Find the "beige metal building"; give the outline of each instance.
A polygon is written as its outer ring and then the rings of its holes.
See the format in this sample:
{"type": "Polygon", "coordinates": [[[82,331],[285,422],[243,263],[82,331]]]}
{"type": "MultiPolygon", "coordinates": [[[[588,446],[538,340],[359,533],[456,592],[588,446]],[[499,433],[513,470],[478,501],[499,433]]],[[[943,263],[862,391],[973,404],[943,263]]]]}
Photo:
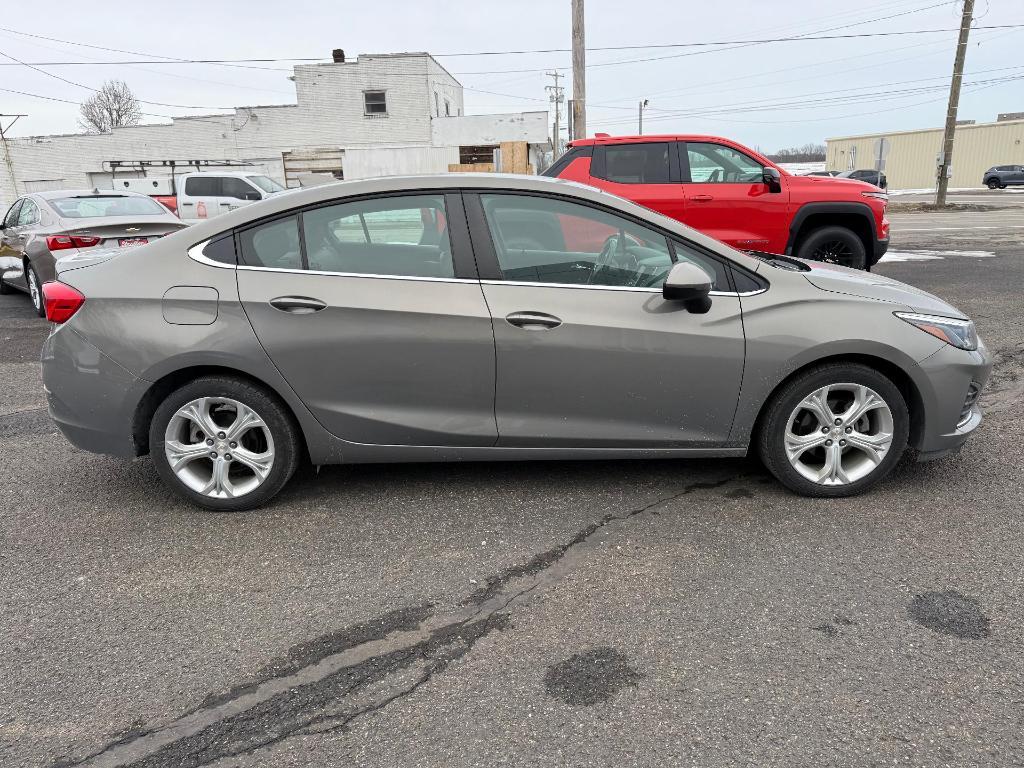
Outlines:
{"type": "MultiPolygon", "coordinates": [[[[832,138],[826,139],[827,151],[826,156],[827,168],[831,170],[871,169],[876,167],[876,160],[880,149],[884,155],[884,168],[890,190],[905,189],[930,189],[935,187],[937,159],[942,143],[942,128],[832,138]]],[[[992,166],[1006,164],[1024,164],[1024,118],[986,123],[957,125],[950,188],[982,187],[983,172],[992,166]]]]}

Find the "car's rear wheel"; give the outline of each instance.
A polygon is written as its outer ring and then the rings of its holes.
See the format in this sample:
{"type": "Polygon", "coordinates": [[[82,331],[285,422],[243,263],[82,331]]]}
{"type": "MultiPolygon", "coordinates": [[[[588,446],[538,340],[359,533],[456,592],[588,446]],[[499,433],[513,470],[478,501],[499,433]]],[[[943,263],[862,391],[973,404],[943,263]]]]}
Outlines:
{"type": "Polygon", "coordinates": [[[1000,189],[1002,186],[999,180],[995,178],[990,178],[987,182],[987,187],[992,190],[1000,189]]]}
{"type": "Polygon", "coordinates": [[[33,266],[29,264],[25,272],[26,280],[29,289],[29,293],[32,304],[35,311],[40,317],[46,317],[45,305],[42,292],[42,284],[33,266]]]}
{"type": "Polygon", "coordinates": [[[157,408],[150,427],[150,452],[158,473],[170,488],[197,505],[216,511],[242,511],[260,506],[277,494],[295,472],[299,454],[298,431],[287,409],[277,398],[258,386],[239,379],[218,376],[200,378],[172,392],[157,408]]]}
{"type": "Polygon", "coordinates": [[[825,497],[849,496],[864,492],[882,480],[898,462],[906,447],[909,433],[909,412],[903,396],[891,380],[872,368],[856,363],[835,363],[812,369],[786,384],[767,405],[757,438],[758,448],[762,461],[783,485],[801,495],[825,497]]]}
{"type": "Polygon", "coordinates": [[[813,231],[803,239],[795,255],[802,259],[833,263],[857,269],[866,269],[866,249],[859,236],[851,230],[841,226],[827,226],[813,231]]]}

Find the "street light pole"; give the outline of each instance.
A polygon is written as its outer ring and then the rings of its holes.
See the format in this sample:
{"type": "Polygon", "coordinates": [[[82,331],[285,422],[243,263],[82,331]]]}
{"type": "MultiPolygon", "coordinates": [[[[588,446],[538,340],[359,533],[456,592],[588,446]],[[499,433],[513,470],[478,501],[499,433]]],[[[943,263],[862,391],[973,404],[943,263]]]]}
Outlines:
{"type": "Polygon", "coordinates": [[[644,109],[648,106],[649,100],[645,99],[639,102],[638,119],[638,135],[643,135],[643,113],[644,109]]]}
{"type": "Polygon", "coordinates": [[[974,0],[963,0],[964,4],[961,24],[955,58],[943,138],[942,153],[939,159],[935,203],[938,207],[945,205],[949,179],[951,171],[958,106],[970,26],[973,16],[974,0]]]}

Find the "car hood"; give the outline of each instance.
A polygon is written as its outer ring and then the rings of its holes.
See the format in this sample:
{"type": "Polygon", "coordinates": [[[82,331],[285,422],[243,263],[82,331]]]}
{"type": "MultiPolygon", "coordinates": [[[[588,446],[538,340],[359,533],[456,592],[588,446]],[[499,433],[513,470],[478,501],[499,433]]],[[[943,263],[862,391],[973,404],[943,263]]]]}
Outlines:
{"type": "Polygon", "coordinates": [[[966,315],[935,295],[896,280],[872,273],[821,262],[807,261],[810,270],[801,274],[812,285],[820,290],[849,295],[903,306],[918,312],[967,319],[966,315]]]}

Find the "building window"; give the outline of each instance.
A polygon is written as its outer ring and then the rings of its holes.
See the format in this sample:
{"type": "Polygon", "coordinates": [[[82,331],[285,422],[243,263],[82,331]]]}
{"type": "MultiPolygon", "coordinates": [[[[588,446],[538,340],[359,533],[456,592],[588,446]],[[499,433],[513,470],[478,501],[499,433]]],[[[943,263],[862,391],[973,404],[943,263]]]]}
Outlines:
{"type": "Polygon", "coordinates": [[[468,164],[493,163],[495,146],[460,146],[459,150],[460,164],[468,164]]]}
{"type": "Polygon", "coordinates": [[[437,92],[434,92],[435,110],[435,116],[439,117],[440,113],[439,102],[439,96],[437,92]]]}
{"type": "Polygon", "coordinates": [[[387,115],[387,109],[385,91],[364,91],[364,114],[367,116],[380,116],[387,115]]]}
{"type": "Polygon", "coordinates": [[[445,110],[446,116],[450,116],[450,104],[448,100],[446,98],[445,103],[445,110]]]}

